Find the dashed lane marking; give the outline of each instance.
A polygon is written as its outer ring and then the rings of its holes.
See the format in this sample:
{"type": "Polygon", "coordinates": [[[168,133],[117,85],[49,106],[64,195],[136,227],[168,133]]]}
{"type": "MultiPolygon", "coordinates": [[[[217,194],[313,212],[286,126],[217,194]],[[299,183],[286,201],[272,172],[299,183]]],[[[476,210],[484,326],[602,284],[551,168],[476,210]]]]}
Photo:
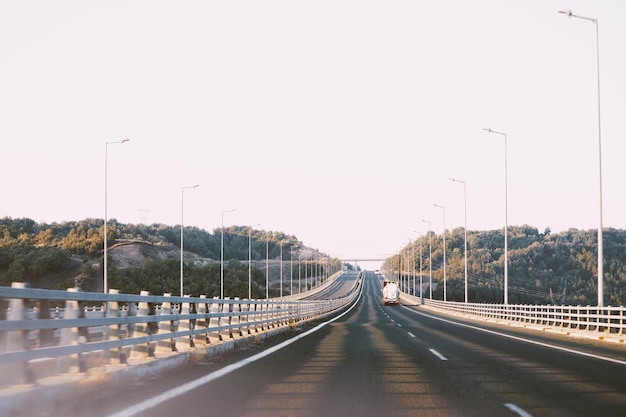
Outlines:
{"type": "Polygon", "coordinates": [[[447,361],[447,358],[443,355],[434,349],[430,348],[429,351],[442,361],[447,361]]]}
{"type": "Polygon", "coordinates": [[[533,417],[532,415],[516,405],[511,403],[505,403],[504,406],[506,407],[517,414],[521,417],[533,417]]]}

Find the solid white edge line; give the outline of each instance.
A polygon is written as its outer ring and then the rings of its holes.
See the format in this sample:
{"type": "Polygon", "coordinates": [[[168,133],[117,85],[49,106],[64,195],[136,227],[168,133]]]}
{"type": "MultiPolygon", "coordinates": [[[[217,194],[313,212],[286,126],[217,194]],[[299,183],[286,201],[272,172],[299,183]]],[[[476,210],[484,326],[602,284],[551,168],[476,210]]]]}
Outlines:
{"type": "Polygon", "coordinates": [[[430,352],[442,361],[447,361],[447,358],[440,353],[434,349],[430,348],[432,349],[429,349],[430,352]]]}
{"type": "Polygon", "coordinates": [[[496,335],[527,343],[549,348],[566,352],[582,356],[605,361],[614,363],[626,366],[626,361],[621,360],[589,353],[554,345],[503,333],[479,327],[434,316],[402,306],[416,314],[425,316],[437,320],[449,323],[455,325],[472,329],[487,333],[496,335]]]}
{"type": "Polygon", "coordinates": [[[516,405],[511,403],[505,403],[504,406],[516,413],[521,417],[533,417],[532,415],[516,405]]]}
{"type": "Polygon", "coordinates": [[[324,322],[313,328],[268,349],[236,363],[234,363],[195,380],[164,392],[149,399],[117,412],[109,415],[108,417],[130,417],[153,408],[162,403],[176,397],[184,394],[200,386],[213,381],[232,372],[263,358],[319,330],[327,325],[341,318],[353,309],[358,303],[362,295],[364,286],[362,283],[359,295],[353,304],[344,312],[328,321],[324,322]]]}

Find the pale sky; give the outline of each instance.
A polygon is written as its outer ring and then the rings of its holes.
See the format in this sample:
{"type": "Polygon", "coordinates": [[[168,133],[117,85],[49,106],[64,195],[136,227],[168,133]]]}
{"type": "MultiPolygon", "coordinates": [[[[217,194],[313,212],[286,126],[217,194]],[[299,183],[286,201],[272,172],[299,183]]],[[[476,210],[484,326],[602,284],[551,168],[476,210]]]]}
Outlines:
{"type": "Polygon", "coordinates": [[[422,219],[430,220],[437,235],[443,231],[443,211],[432,204],[446,206],[446,228],[463,227],[463,185],[449,181],[451,176],[467,183],[467,225],[470,230],[502,229],[505,221],[504,141],[501,135],[484,132],[483,127],[508,133],[508,223],[561,231],[570,228],[597,229],[599,218],[596,40],[594,23],[556,13],[567,8],[577,15],[599,19],[604,227],[626,228],[626,195],[622,181],[626,176],[626,2],[619,0],[575,1],[534,0],[174,1],[54,1],[0,0],[0,69],[1,217],[26,217],[47,223],[104,217],[104,160],[108,153],[108,217],[126,223],[181,225],[181,187],[201,185],[184,193],[184,223],[212,231],[221,225],[222,210],[237,209],[224,215],[224,225],[252,225],[297,236],[305,244],[340,258],[385,258],[428,230],[422,219]],[[130,138],[125,144],[104,144],[130,138]]]}

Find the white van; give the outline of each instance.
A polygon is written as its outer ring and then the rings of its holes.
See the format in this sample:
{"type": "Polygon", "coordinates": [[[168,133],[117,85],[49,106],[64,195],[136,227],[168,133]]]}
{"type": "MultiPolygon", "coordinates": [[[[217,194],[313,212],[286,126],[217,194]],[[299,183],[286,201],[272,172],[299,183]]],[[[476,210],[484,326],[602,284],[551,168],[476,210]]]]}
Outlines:
{"type": "Polygon", "coordinates": [[[382,303],[385,305],[400,305],[400,292],[398,286],[396,282],[390,281],[385,280],[383,284],[382,295],[382,303]]]}

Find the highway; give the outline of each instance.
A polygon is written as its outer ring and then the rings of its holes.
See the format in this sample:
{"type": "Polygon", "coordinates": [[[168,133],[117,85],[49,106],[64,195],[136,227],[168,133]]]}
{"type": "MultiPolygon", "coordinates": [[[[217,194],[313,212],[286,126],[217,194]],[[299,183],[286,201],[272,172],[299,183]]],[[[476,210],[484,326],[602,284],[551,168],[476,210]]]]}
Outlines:
{"type": "Polygon", "coordinates": [[[280,337],[273,343],[260,343],[245,350],[210,358],[206,362],[183,367],[174,373],[149,379],[135,386],[101,389],[73,402],[71,412],[107,416],[173,416],[178,415],[279,417],[284,416],[536,416],[626,416],[626,349],[622,346],[555,336],[524,330],[490,326],[438,315],[419,306],[380,306],[381,290],[378,278],[369,271],[365,278],[362,296],[352,308],[330,321],[315,323],[308,330],[292,333],[293,338],[280,337]]]}

